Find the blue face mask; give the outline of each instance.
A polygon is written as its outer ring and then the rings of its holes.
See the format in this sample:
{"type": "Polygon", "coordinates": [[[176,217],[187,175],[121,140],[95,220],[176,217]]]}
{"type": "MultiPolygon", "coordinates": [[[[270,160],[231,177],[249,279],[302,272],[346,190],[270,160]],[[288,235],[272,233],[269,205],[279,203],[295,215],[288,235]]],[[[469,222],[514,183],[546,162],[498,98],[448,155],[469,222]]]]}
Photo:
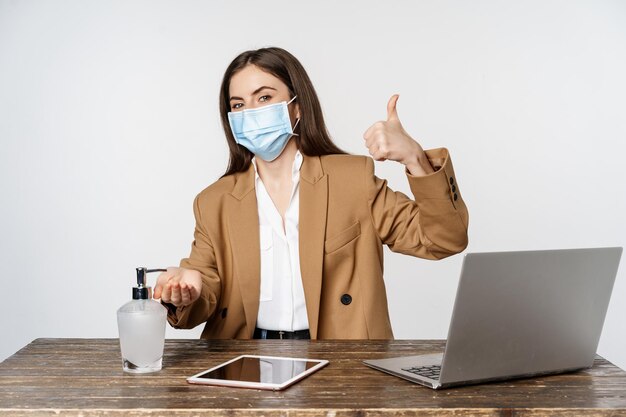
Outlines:
{"type": "Polygon", "coordinates": [[[228,112],[228,119],[232,132],[237,143],[245,147],[258,157],[266,161],[273,161],[281,154],[292,135],[299,136],[293,132],[299,121],[299,117],[292,129],[287,106],[298,96],[294,96],[289,102],[283,102],[267,105],[262,107],[233,112],[228,112]]]}

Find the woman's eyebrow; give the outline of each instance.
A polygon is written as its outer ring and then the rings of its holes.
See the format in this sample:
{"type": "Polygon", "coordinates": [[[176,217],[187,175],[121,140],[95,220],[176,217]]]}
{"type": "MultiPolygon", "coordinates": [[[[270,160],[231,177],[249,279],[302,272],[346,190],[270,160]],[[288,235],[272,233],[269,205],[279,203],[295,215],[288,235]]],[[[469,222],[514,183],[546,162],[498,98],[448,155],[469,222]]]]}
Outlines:
{"type": "MultiPolygon", "coordinates": [[[[251,95],[253,96],[255,95],[264,89],[270,89],[276,91],[278,91],[274,88],[269,86],[262,86],[255,90],[251,95]]],[[[236,99],[240,100],[244,100],[240,97],[235,96],[231,96],[229,101],[236,100],[236,99]]]]}

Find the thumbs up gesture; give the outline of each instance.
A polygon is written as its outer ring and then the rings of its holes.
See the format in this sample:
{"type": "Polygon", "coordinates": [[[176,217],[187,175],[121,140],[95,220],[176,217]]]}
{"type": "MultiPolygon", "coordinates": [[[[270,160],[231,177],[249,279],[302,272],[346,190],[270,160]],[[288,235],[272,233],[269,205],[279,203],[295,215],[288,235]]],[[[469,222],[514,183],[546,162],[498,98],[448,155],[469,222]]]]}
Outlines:
{"type": "Polygon", "coordinates": [[[390,160],[399,162],[406,166],[410,173],[415,176],[422,176],[434,172],[422,148],[404,129],[399,119],[396,107],[399,95],[395,93],[390,99],[387,105],[387,121],[378,121],[368,128],[364,134],[365,144],[371,156],[378,161],[390,160]]]}

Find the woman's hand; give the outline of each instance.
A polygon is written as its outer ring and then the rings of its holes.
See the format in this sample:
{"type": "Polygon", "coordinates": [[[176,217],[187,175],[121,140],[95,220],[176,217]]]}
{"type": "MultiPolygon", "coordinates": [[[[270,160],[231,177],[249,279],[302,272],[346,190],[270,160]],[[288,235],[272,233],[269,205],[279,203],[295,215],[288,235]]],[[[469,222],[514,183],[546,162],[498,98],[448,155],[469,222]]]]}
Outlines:
{"type": "Polygon", "coordinates": [[[421,146],[412,138],[408,134],[404,129],[401,124],[397,114],[396,105],[399,95],[395,94],[390,99],[387,106],[387,121],[379,121],[370,126],[364,134],[365,144],[368,149],[371,156],[378,161],[391,160],[399,162],[406,166],[410,173],[415,176],[422,176],[434,172],[421,146]]]}
{"type": "Polygon", "coordinates": [[[177,307],[189,305],[199,298],[202,288],[202,279],[199,271],[184,268],[170,267],[167,271],[162,273],[158,276],[153,298],[160,298],[162,302],[170,303],[177,307]]]}

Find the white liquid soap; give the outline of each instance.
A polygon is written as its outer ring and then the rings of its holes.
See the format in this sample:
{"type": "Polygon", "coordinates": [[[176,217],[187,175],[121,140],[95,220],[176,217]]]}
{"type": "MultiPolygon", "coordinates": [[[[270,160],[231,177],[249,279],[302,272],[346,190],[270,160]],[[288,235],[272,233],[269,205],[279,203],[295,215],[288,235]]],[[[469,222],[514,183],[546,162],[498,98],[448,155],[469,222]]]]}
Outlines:
{"type": "Polygon", "coordinates": [[[152,299],[151,288],[146,286],[146,273],[166,270],[162,269],[149,270],[145,268],[137,268],[137,287],[133,287],[133,299],[117,310],[117,315],[123,370],[132,373],[147,373],[161,370],[164,347],[167,309],[160,303],[152,299]]]}

